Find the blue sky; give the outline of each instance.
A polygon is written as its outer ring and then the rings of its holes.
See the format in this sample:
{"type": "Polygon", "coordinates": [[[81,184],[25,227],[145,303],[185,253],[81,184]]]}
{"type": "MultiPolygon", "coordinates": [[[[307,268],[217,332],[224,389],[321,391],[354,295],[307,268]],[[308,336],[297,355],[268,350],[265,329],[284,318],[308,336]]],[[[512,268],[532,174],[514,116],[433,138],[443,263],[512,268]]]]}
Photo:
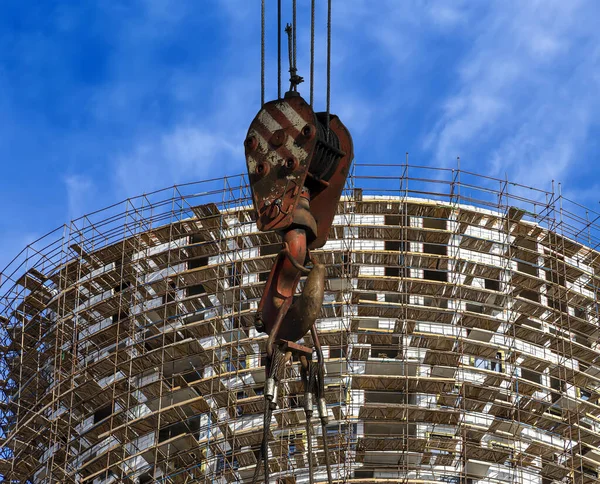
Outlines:
{"type": "MultiPolygon", "coordinates": [[[[259,106],[259,0],[113,0],[99,1],[4,0],[0,17],[0,188],[0,267],[27,243],[66,221],[122,199],[169,185],[245,171],[242,142],[248,126],[259,106]]],[[[552,179],[562,182],[569,196],[596,209],[599,200],[600,98],[600,2],[593,0],[334,0],[332,108],[350,128],[355,142],[356,159],[365,162],[398,162],[410,151],[411,163],[450,167],[460,155],[462,168],[547,188],[552,179]]],[[[297,0],[300,8],[298,42],[300,74],[308,78],[308,0],[297,0]]],[[[267,98],[276,96],[274,0],[269,0],[267,98]]],[[[317,107],[324,106],[324,0],[318,0],[321,30],[317,39],[317,107]]]]}

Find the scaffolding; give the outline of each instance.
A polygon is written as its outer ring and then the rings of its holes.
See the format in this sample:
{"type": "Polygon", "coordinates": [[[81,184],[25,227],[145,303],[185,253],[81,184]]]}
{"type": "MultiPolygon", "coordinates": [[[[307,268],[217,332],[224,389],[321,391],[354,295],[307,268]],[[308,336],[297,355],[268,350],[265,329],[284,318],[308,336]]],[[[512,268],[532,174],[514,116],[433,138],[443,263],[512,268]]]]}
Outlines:
{"type": "MultiPolygon", "coordinates": [[[[542,190],[453,168],[439,169],[404,165],[356,164],[352,170],[326,245],[314,254],[327,268],[326,295],[318,325],[326,360],[326,397],[330,419],[325,436],[315,418],[312,439],[317,482],[327,481],[322,439],[328,439],[334,480],[341,482],[584,484],[600,482],[600,381],[599,348],[600,214],[563,197],[559,185],[542,190]]],[[[262,436],[265,335],[256,332],[252,323],[266,278],[280,246],[277,234],[256,231],[247,179],[242,175],[177,186],[137,197],[72,221],[26,247],[0,275],[0,474],[7,483],[133,483],[250,482],[262,436]]],[[[307,443],[300,372],[296,363],[288,366],[270,428],[269,463],[273,483],[308,482],[307,443]]]]}

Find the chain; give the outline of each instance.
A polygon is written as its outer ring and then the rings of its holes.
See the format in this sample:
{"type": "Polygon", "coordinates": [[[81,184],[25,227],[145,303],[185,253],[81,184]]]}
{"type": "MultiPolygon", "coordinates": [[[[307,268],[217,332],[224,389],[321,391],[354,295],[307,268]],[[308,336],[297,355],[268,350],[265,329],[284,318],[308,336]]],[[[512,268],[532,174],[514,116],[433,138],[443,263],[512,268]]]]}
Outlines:
{"type": "MultiPolygon", "coordinates": [[[[326,92],[326,124],[327,138],[329,140],[331,103],[331,42],[332,20],[332,0],[328,0],[327,27],[326,92]]],[[[291,33],[289,50],[290,58],[290,66],[292,73],[292,83],[291,90],[296,90],[296,86],[302,81],[300,77],[295,77],[297,70],[297,0],[292,0],[292,25],[286,28],[286,32],[291,33]]],[[[310,105],[314,107],[315,61],[315,6],[316,0],[311,0],[311,21],[310,44],[310,105]]],[[[265,72],[266,68],[265,51],[265,0],[261,0],[261,107],[265,102],[265,72]]],[[[277,77],[278,97],[281,100],[282,85],[282,61],[281,57],[282,51],[282,9],[281,0],[277,1],[278,33],[277,38],[278,48],[277,77]]]]}
{"type": "Polygon", "coordinates": [[[290,91],[297,91],[297,86],[305,80],[297,74],[297,69],[295,63],[296,54],[295,53],[294,41],[295,33],[291,24],[287,24],[285,31],[288,36],[288,48],[290,67],[290,91]]]}
{"type": "Polygon", "coordinates": [[[296,42],[297,20],[297,0],[292,0],[293,19],[292,20],[292,28],[293,62],[293,66],[296,71],[297,68],[297,55],[296,48],[297,44],[296,42]]]}
{"type": "Polygon", "coordinates": [[[292,91],[294,87],[294,79],[295,71],[293,61],[293,41],[292,26],[287,23],[285,31],[287,35],[288,39],[288,53],[290,69],[289,68],[290,76],[290,91],[292,91]]]}

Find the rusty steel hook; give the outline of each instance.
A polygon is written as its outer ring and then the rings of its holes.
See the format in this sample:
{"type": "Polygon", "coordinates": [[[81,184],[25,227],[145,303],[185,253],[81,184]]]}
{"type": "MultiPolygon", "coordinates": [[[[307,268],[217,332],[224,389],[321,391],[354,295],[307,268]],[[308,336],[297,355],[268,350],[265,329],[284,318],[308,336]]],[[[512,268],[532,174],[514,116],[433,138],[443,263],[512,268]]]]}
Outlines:
{"type": "MultiPolygon", "coordinates": [[[[323,433],[329,483],[332,477],[330,469],[326,435],[327,411],[324,386],[325,364],[315,323],[320,314],[324,298],[326,267],[313,257],[309,250],[323,247],[327,239],[353,158],[352,140],[349,132],[336,116],[325,113],[315,113],[310,105],[295,92],[302,79],[296,72],[295,51],[295,25],[293,30],[287,29],[290,40],[290,59],[291,88],[284,98],[264,104],[250,126],[245,143],[245,153],[253,200],[257,215],[256,226],[262,232],[275,231],[281,236],[282,246],[268,276],[256,315],[255,325],[257,330],[267,333],[266,352],[265,412],[271,412],[277,404],[277,387],[282,377],[282,353],[288,363],[293,357],[300,360],[302,367],[311,369],[311,382],[307,391],[311,398],[316,394],[323,433]],[[312,348],[297,343],[310,332],[312,336],[312,348]],[[300,295],[295,294],[302,277],[306,277],[300,295]],[[311,365],[313,350],[317,355],[317,361],[311,365]]],[[[264,452],[265,479],[268,483],[268,455],[264,452]]],[[[265,451],[267,435],[265,430],[261,449],[265,451]]],[[[270,423],[269,413],[265,413],[265,427],[270,423]]],[[[258,478],[258,465],[253,480],[258,478]]],[[[307,413],[312,415],[313,407],[307,413]]]]}

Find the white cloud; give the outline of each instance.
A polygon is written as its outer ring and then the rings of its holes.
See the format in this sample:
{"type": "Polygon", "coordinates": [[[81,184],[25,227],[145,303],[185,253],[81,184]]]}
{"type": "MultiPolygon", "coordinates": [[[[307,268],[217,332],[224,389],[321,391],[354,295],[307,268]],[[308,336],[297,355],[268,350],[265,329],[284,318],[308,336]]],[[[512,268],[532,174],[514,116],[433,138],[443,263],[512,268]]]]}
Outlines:
{"type": "Polygon", "coordinates": [[[459,25],[466,25],[467,15],[467,5],[464,1],[456,0],[450,0],[446,1],[426,2],[426,12],[430,19],[440,28],[454,28],[459,25]]]}
{"type": "Polygon", "coordinates": [[[221,175],[225,172],[230,172],[226,167],[235,162],[236,157],[243,156],[243,145],[239,142],[239,146],[230,139],[216,132],[191,124],[178,125],[169,132],[142,139],[131,151],[118,157],[116,161],[115,182],[120,193],[124,196],[131,196],[180,183],[221,175]]]}
{"type": "MultiPolygon", "coordinates": [[[[483,3],[463,0],[346,0],[334,3],[332,109],[350,129],[354,137],[357,162],[392,162],[409,150],[414,163],[433,165],[453,164],[459,154],[464,168],[539,185],[552,178],[563,179],[580,167],[580,160],[593,160],[590,127],[598,121],[600,74],[600,31],[596,27],[600,6],[595,0],[491,0],[483,3]]],[[[128,4],[116,2],[93,6],[97,23],[87,21],[85,7],[64,7],[48,20],[57,24],[58,35],[35,28],[14,36],[14,58],[19,60],[19,69],[11,72],[9,63],[2,67],[1,85],[10,95],[0,98],[0,118],[9,121],[0,148],[15,154],[13,166],[29,166],[37,160],[62,164],[61,172],[78,174],[51,180],[62,188],[71,218],[128,196],[195,179],[245,171],[242,142],[246,131],[259,106],[259,2],[224,0],[208,2],[137,0],[128,4]],[[91,85],[75,78],[81,63],[77,48],[64,50],[67,32],[76,35],[79,28],[99,37],[97,65],[103,67],[91,85]]],[[[318,2],[316,109],[325,108],[325,2],[318,2]]],[[[275,96],[275,24],[273,2],[267,21],[267,99],[275,96]]],[[[300,28],[298,49],[300,73],[308,80],[308,1],[298,2],[300,28]]],[[[40,201],[33,200],[25,213],[34,213],[40,201]]],[[[287,61],[284,54],[284,90],[287,86],[287,61]]],[[[300,90],[308,98],[308,81],[300,90]]],[[[291,20],[287,9],[283,22],[291,20]]],[[[22,169],[15,177],[26,177],[22,169]]],[[[63,220],[63,213],[51,225],[63,220]]]]}
{"type": "MultiPolygon", "coordinates": [[[[225,41],[217,46],[200,45],[194,55],[198,56],[198,63],[186,63],[184,67],[168,66],[164,71],[148,73],[148,67],[154,65],[153,56],[162,50],[166,39],[179,37],[178,30],[189,14],[198,16],[198,6],[192,2],[181,2],[172,10],[171,2],[164,0],[143,0],[144,14],[135,24],[131,32],[123,32],[122,55],[115,58],[114,68],[118,82],[108,86],[97,101],[98,116],[111,118],[122,113],[126,117],[131,105],[141,118],[132,122],[139,125],[127,143],[111,153],[114,186],[119,198],[139,194],[175,184],[245,171],[243,142],[247,128],[259,107],[258,22],[247,22],[251,11],[256,13],[257,8],[242,0],[220,2],[222,9],[215,9],[213,5],[208,11],[214,23],[222,28],[225,41]],[[136,59],[135,55],[142,50],[148,58],[136,59]],[[163,116],[163,112],[172,113],[171,117],[163,116]],[[158,29],[158,40],[153,32],[158,29]]],[[[202,26],[214,28],[214,24],[202,26]]]]}
{"type": "Polygon", "coordinates": [[[87,211],[93,209],[90,205],[94,198],[96,188],[92,180],[85,175],[75,174],[74,174],[63,177],[67,192],[67,200],[68,218],[72,220],[84,215],[87,211]]]}
{"type": "Polygon", "coordinates": [[[552,179],[565,178],[580,160],[594,117],[593,113],[600,108],[597,95],[600,85],[598,81],[600,33],[596,24],[600,4],[584,1],[557,1],[490,3],[491,8],[485,17],[469,23],[475,31],[472,47],[458,64],[458,85],[441,105],[441,116],[425,141],[425,147],[433,151],[435,163],[443,164],[458,155],[480,171],[503,177],[505,173],[522,183],[538,185],[552,179]]]}

